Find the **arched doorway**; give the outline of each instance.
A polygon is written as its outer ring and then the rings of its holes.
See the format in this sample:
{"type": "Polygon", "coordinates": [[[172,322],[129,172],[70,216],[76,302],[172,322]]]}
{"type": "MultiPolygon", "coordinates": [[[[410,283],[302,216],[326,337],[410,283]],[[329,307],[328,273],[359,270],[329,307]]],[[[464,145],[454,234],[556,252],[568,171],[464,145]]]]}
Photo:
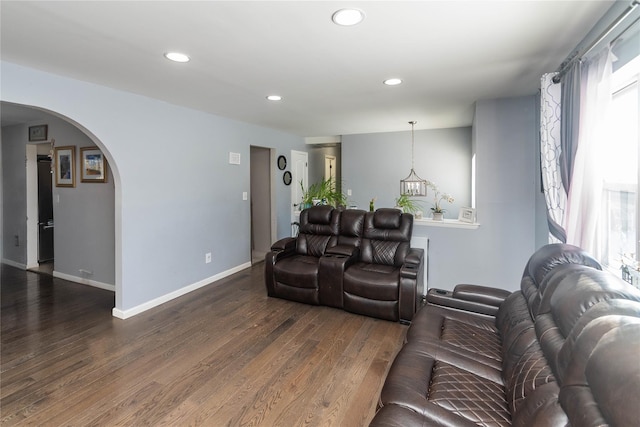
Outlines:
{"type": "Polygon", "coordinates": [[[118,262],[116,244],[116,195],[119,191],[119,179],[117,169],[104,145],[93,135],[72,120],[55,113],[32,107],[2,102],[0,112],[2,120],[2,154],[3,158],[2,189],[4,201],[2,212],[2,261],[18,267],[28,268],[38,264],[38,189],[33,184],[37,179],[37,167],[38,147],[42,148],[55,158],[56,149],[64,148],[73,153],[73,170],[76,175],[74,186],[56,186],[54,181],[51,196],[54,214],[54,276],[80,283],[116,291],[118,262]],[[82,179],[80,166],[85,148],[97,148],[104,154],[108,165],[106,182],[94,182],[82,179]],[[29,127],[45,124],[47,132],[44,138],[29,139],[29,127]],[[26,169],[20,160],[26,159],[26,169]]]}

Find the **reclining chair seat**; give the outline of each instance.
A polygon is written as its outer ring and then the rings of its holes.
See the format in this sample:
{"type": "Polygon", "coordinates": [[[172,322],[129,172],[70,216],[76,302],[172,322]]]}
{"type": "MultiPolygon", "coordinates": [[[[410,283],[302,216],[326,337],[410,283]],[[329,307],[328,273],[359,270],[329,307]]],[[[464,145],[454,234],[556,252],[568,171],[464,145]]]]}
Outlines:
{"type": "Polygon", "coordinates": [[[284,258],[277,265],[276,269],[279,284],[282,284],[296,287],[314,289],[318,286],[317,276],[318,270],[318,257],[303,255],[299,255],[294,257],[284,258]]]}
{"type": "Polygon", "coordinates": [[[387,301],[396,301],[398,296],[398,286],[400,275],[399,269],[392,266],[385,265],[371,264],[360,262],[350,267],[344,274],[345,280],[347,284],[344,291],[366,298],[387,301]]]}

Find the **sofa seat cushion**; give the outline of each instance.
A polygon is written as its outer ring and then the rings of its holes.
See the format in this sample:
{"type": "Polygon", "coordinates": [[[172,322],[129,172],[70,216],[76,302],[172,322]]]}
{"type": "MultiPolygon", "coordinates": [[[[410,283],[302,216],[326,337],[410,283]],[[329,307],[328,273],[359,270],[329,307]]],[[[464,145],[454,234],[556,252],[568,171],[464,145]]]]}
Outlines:
{"type": "Polygon", "coordinates": [[[381,406],[394,405],[403,406],[423,415],[448,413],[455,419],[465,420],[481,425],[489,425],[496,426],[509,425],[510,419],[505,391],[501,381],[499,370],[487,367],[482,364],[434,345],[428,346],[407,344],[397,356],[391,367],[381,393],[380,402],[381,406]]]}
{"type": "Polygon", "coordinates": [[[434,365],[429,393],[427,399],[431,402],[482,426],[511,426],[511,417],[506,400],[504,386],[488,380],[460,368],[437,360],[434,365]]]}
{"type": "Polygon", "coordinates": [[[299,255],[296,255],[284,258],[277,263],[274,267],[276,274],[277,282],[294,287],[314,289],[318,288],[318,272],[319,258],[313,256],[299,255]]]}
{"type": "Polygon", "coordinates": [[[369,299],[380,301],[397,301],[399,293],[400,271],[398,268],[389,265],[377,264],[370,264],[362,262],[358,262],[348,268],[344,274],[344,291],[347,293],[369,299]]]}

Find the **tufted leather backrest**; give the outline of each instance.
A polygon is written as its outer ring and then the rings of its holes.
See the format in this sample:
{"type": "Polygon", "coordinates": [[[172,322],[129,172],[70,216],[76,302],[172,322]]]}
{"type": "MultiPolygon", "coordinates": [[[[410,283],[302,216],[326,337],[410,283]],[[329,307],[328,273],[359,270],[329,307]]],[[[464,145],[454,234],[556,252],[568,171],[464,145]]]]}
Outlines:
{"type": "Polygon", "coordinates": [[[327,249],[336,245],[341,212],[328,205],[316,206],[303,210],[300,215],[300,222],[299,231],[296,243],[296,253],[318,257],[322,256],[327,249]]]}
{"type": "Polygon", "coordinates": [[[402,265],[409,251],[412,231],[413,217],[411,214],[407,214],[397,209],[386,208],[382,208],[372,212],[367,212],[364,219],[364,236],[361,247],[360,259],[364,262],[372,264],[378,264],[389,265],[398,267],[402,265]]]}

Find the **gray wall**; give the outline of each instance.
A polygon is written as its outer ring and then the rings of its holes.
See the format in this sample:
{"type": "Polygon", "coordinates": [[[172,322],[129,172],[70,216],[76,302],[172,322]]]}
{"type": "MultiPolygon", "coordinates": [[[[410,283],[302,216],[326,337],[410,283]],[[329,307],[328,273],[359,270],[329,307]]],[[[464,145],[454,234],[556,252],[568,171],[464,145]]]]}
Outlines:
{"type": "MultiPolygon", "coordinates": [[[[242,201],[242,191],[249,191],[249,146],[254,145],[276,148],[276,155],[284,154],[288,157],[291,149],[305,151],[304,138],[215,116],[144,97],[31,69],[2,61],[1,66],[1,96],[3,101],[40,107],[57,113],[75,122],[105,153],[112,167],[115,183],[116,308],[123,311],[134,308],[247,263],[250,259],[250,222],[249,201],[242,201]],[[228,164],[229,152],[241,153],[241,165],[228,164]],[[213,260],[209,265],[204,262],[205,252],[212,252],[213,260]]],[[[278,237],[284,237],[290,232],[289,217],[290,189],[283,184],[276,186],[278,237]]]]}
{"type": "MultiPolygon", "coordinates": [[[[454,195],[456,202],[449,207],[447,217],[457,218],[459,206],[470,206],[471,171],[470,162],[472,153],[476,153],[476,189],[477,217],[482,226],[475,230],[433,227],[414,225],[414,236],[426,236],[430,240],[428,286],[451,289],[458,283],[477,283],[512,290],[518,289],[521,275],[526,262],[538,245],[536,236],[542,219],[537,217],[539,192],[536,108],[535,97],[526,97],[479,101],[476,106],[473,130],[466,128],[416,131],[416,171],[422,178],[436,181],[442,189],[454,195]]],[[[345,186],[353,189],[353,199],[359,207],[364,207],[371,197],[378,196],[376,207],[393,206],[393,200],[399,192],[399,180],[407,175],[410,167],[410,131],[390,134],[353,135],[343,137],[342,151],[345,186]]],[[[428,196],[424,206],[428,209],[432,204],[428,196]]]]}
{"type": "MultiPolygon", "coordinates": [[[[75,146],[76,170],[76,188],[66,188],[53,186],[55,271],[64,274],[88,279],[110,285],[115,285],[114,181],[110,169],[107,183],[82,183],[80,179],[80,147],[95,145],[87,136],[74,126],[54,116],[50,116],[46,121],[49,139],[55,139],[57,146],[75,146]],[[80,273],[81,269],[93,274],[80,273]]],[[[2,128],[3,172],[5,189],[10,189],[9,196],[3,200],[4,222],[3,235],[9,236],[20,235],[21,246],[15,247],[13,239],[3,239],[3,250],[5,258],[20,264],[26,264],[26,190],[25,149],[28,142],[28,124],[10,126],[2,128]]]]}
{"type": "Polygon", "coordinates": [[[2,137],[0,150],[2,154],[2,165],[3,197],[2,202],[3,220],[2,243],[3,259],[7,259],[19,264],[26,266],[27,261],[26,242],[27,238],[26,217],[26,190],[25,143],[10,143],[9,141],[24,139],[25,132],[20,126],[2,127],[2,137]],[[18,246],[15,241],[17,235],[18,246]]]}
{"type": "MultiPolygon", "coordinates": [[[[375,207],[393,207],[400,192],[400,180],[408,176],[411,168],[411,131],[400,132],[348,135],[342,136],[342,161],[343,185],[353,193],[348,202],[368,211],[369,200],[376,198],[375,207]]],[[[430,130],[418,130],[414,132],[415,150],[414,163],[416,172],[421,178],[436,182],[441,190],[454,196],[455,200],[453,204],[444,203],[447,218],[457,218],[459,207],[471,205],[471,127],[430,130]]],[[[426,216],[433,204],[433,193],[428,189],[427,197],[415,198],[422,206],[426,216]]]]}

